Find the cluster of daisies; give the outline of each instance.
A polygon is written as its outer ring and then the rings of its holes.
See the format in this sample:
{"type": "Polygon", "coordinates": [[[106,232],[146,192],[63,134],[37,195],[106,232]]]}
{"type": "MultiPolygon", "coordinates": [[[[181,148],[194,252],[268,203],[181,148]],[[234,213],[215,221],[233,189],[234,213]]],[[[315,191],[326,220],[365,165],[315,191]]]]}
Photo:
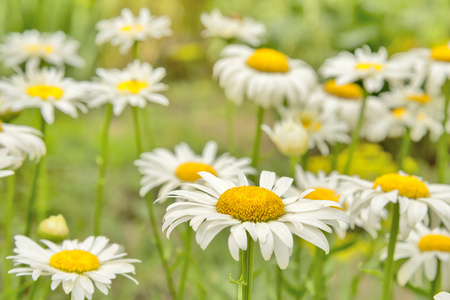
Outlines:
{"type": "MultiPolygon", "coordinates": [[[[162,230],[169,236],[177,226],[187,222],[196,233],[196,241],[204,250],[222,230],[229,230],[228,247],[232,258],[239,260],[241,251],[247,251],[251,242],[258,242],[262,257],[267,261],[274,255],[279,268],[286,269],[295,246],[294,235],[328,252],[330,248],[326,233],[335,232],[340,239],[356,227],[362,228],[376,239],[392,205],[399,207],[399,235],[393,259],[403,260],[397,275],[397,283],[423,286],[423,273],[429,282],[440,278],[442,290],[450,289],[450,185],[429,183],[420,177],[401,172],[384,174],[372,181],[333,172],[310,173],[296,163],[291,177],[280,176],[270,171],[258,172],[255,158],[237,158],[227,153],[218,154],[218,144],[211,140],[198,155],[186,143],[176,144],[174,153],[161,147],[141,154],[135,163],[142,176],[140,193],[142,197],[158,192],[157,204],[173,198],[163,218],[162,230]]],[[[352,53],[343,52],[325,61],[318,73],[303,60],[290,58],[278,50],[266,48],[251,48],[261,45],[267,30],[263,24],[249,18],[223,16],[217,9],[209,13],[202,14],[201,21],[205,27],[202,36],[224,38],[229,44],[221,51],[221,58],[215,63],[212,76],[218,81],[228,99],[238,106],[247,98],[262,110],[275,109],[280,118],[271,128],[267,123],[260,126],[284,155],[295,159],[316,148],[324,157],[330,154],[330,145],[351,143],[355,136],[376,142],[409,134],[412,141],[420,141],[427,133],[435,142],[450,126],[447,122],[448,107],[441,89],[450,75],[450,44],[430,49],[416,49],[389,57],[384,47],[373,53],[367,45],[352,53]]],[[[79,44],[61,32],[43,34],[35,30],[9,34],[0,47],[0,54],[5,65],[13,67],[17,74],[0,80],[0,110],[4,116],[13,116],[28,108],[39,108],[42,116],[42,128],[55,122],[55,109],[74,118],[92,108],[106,104],[117,117],[128,106],[143,108],[150,103],[169,105],[168,99],[160,93],[168,88],[162,81],[166,74],[165,69],[136,59],[122,69],[97,69],[94,80],[79,82],[65,76],[64,64],[81,68],[83,61],[77,54],[79,44]]],[[[116,244],[111,244],[105,236],[91,236],[83,241],[63,239],[61,243],[45,239],[42,246],[25,236],[17,235],[14,255],[7,257],[17,264],[28,265],[10,270],[18,275],[31,275],[33,281],[46,274],[52,277],[52,291],[60,285],[73,300],[91,299],[96,288],[106,295],[117,273],[134,280],[134,265],[140,260],[123,258],[127,254],[116,244]]],[[[148,9],[142,8],[135,17],[129,9],[123,9],[119,17],[98,22],[97,44],[109,42],[124,54],[140,42],[172,35],[169,17],[153,17],[148,9]]],[[[11,176],[24,159],[39,160],[45,153],[44,133],[27,126],[0,123],[1,176],[11,176]]],[[[41,230],[45,233],[54,224],[61,225],[61,217],[47,221],[41,230]]],[[[435,300],[448,299],[448,293],[437,294],[435,300]]]]}

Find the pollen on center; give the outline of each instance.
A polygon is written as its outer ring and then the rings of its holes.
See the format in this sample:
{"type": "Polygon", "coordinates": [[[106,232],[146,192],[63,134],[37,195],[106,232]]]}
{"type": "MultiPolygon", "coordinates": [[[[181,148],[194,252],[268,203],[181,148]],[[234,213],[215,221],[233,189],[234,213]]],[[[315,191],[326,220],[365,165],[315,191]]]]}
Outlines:
{"type": "Polygon", "coordinates": [[[373,188],[380,186],[383,192],[388,192],[398,190],[399,195],[410,198],[415,199],[425,197],[429,197],[429,191],[426,184],[422,181],[416,177],[409,175],[403,175],[396,173],[390,173],[381,176],[375,179],[373,188]]]}
{"type": "Polygon", "coordinates": [[[73,273],[82,274],[87,272],[96,270],[100,267],[100,263],[98,257],[91,253],[87,251],[81,250],[64,250],[54,254],[50,259],[50,266],[56,269],[69,273],[73,273]]]}
{"type": "Polygon", "coordinates": [[[424,236],[418,241],[418,246],[421,251],[434,251],[449,252],[450,254],[450,236],[439,234],[429,234],[424,236]]]}
{"type": "Polygon", "coordinates": [[[342,98],[356,100],[362,99],[363,95],[363,90],[358,84],[354,83],[350,83],[341,85],[337,85],[335,80],[333,79],[326,82],[325,83],[323,87],[325,91],[329,94],[342,98]]]}
{"type": "Polygon", "coordinates": [[[128,80],[130,81],[126,81],[119,83],[116,88],[122,92],[127,92],[132,94],[136,94],[140,92],[143,89],[149,86],[148,85],[146,82],[134,80],[128,80]]]}
{"type": "Polygon", "coordinates": [[[288,60],[285,54],[275,50],[267,48],[262,48],[255,50],[253,54],[249,57],[247,61],[247,65],[252,68],[262,72],[279,73],[284,73],[289,71],[289,67],[288,60]]]}
{"type": "Polygon", "coordinates": [[[64,93],[64,92],[60,87],[48,85],[34,85],[36,86],[31,86],[27,88],[26,93],[31,96],[34,97],[38,97],[44,100],[51,99],[58,99],[62,97],[64,93]]]}
{"type": "Polygon", "coordinates": [[[382,71],[385,67],[385,65],[381,63],[365,62],[360,62],[355,66],[356,70],[374,71],[378,72],[382,71]]]}
{"type": "Polygon", "coordinates": [[[180,164],[177,168],[175,172],[176,176],[181,180],[189,182],[196,182],[199,178],[200,180],[201,176],[197,174],[203,171],[208,172],[216,176],[218,175],[212,166],[204,163],[196,162],[185,162],[187,163],[180,164]]]}
{"type": "MultiPolygon", "coordinates": [[[[339,202],[340,194],[336,194],[334,190],[326,188],[316,187],[314,187],[314,191],[311,192],[304,197],[305,199],[316,200],[326,200],[333,201],[338,203],[339,202]]],[[[342,210],[341,208],[337,206],[333,206],[333,208],[336,208],[342,210]]]]}
{"type": "Polygon", "coordinates": [[[446,45],[442,45],[435,47],[431,49],[431,58],[438,61],[450,62],[450,49],[447,44],[446,45]]]}

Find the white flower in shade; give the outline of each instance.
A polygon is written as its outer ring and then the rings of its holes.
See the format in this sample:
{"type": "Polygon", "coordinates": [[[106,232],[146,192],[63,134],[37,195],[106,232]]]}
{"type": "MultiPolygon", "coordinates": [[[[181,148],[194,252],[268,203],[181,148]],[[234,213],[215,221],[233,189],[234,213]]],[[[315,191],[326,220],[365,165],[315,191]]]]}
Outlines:
{"type": "MultiPolygon", "coordinates": [[[[423,285],[423,275],[425,272],[425,276],[428,281],[432,281],[436,278],[439,260],[441,264],[442,283],[444,288],[450,288],[450,278],[446,276],[450,275],[450,233],[446,230],[440,228],[436,228],[431,230],[419,223],[406,240],[399,240],[396,245],[394,256],[394,260],[407,259],[401,266],[397,273],[397,281],[403,287],[408,281],[412,281],[416,285],[423,285]]],[[[386,257],[386,251],[382,256],[386,257]]]]}
{"type": "Polygon", "coordinates": [[[51,289],[54,290],[61,284],[63,289],[66,294],[71,294],[71,299],[75,300],[92,299],[92,295],[95,291],[95,287],[107,296],[112,280],[119,274],[123,275],[137,284],[137,281],[128,274],[135,274],[135,267],[131,264],[141,262],[136,259],[130,259],[122,258],[127,254],[120,250],[119,244],[109,244],[109,239],[102,236],[95,237],[91,236],[81,242],[77,240],[64,240],[61,246],[47,240],[41,240],[48,248],[44,248],[26,236],[16,235],[15,240],[16,248],[14,249],[15,255],[6,258],[12,259],[16,265],[21,264],[28,265],[28,267],[20,267],[10,270],[9,273],[15,273],[19,276],[30,275],[35,282],[41,276],[51,276],[51,289]]]}
{"type": "Polygon", "coordinates": [[[213,77],[219,79],[219,85],[224,89],[226,97],[240,106],[245,97],[253,101],[259,106],[266,108],[280,106],[285,99],[291,104],[299,104],[316,83],[317,77],[313,69],[307,64],[301,60],[288,58],[285,54],[275,50],[266,48],[254,49],[244,45],[229,45],[223,49],[221,54],[222,58],[215,63],[213,70],[213,77]]]}
{"type": "Polygon", "coordinates": [[[54,65],[61,67],[65,64],[71,65],[77,67],[82,67],[84,63],[83,59],[77,53],[78,49],[80,45],[79,42],[67,37],[64,32],[60,31],[52,33],[41,33],[35,29],[27,30],[22,33],[13,32],[7,35],[4,41],[0,46],[0,54],[3,58],[3,62],[6,66],[10,67],[19,65],[25,62],[28,62],[35,66],[39,66],[41,60],[54,65]]]}
{"type": "Polygon", "coordinates": [[[38,160],[46,154],[46,149],[45,144],[42,139],[42,133],[34,128],[29,126],[4,123],[0,122],[0,146],[7,149],[12,154],[23,159],[27,157],[31,160],[38,160]]]}
{"type": "Polygon", "coordinates": [[[276,181],[276,174],[272,172],[262,171],[259,186],[250,186],[248,180],[242,172],[238,171],[239,181],[237,185],[206,172],[200,172],[200,176],[212,187],[207,187],[191,184],[197,191],[187,191],[179,190],[170,192],[167,196],[187,200],[174,203],[169,206],[164,217],[163,230],[167,230],[167,237],[178,224],[189,221],[193,230],[197,232],[196,239],[201,248],[205,249],[215,236],[224,229],[230,227],[230,234],[228,240],[229,251],[235,260],[239,260],[239,249],[247,250],[248,241],[247,236],[259,243],[262,256],[265,260],[269,260],[273,252],[280,268],[286,269],[293,249],[293,233],[327,252],[329,251],[328,242],[321,229],[331,233],[329,225],[339,227],[339,221],[346,221],[347,217],[344,213],[330,206],[337,206],[335,201],[311,201],[302,199],[310,190],[305,192],[301,195],[287,198],[283,196],[292,184],[293,178],[282,177],[276,181]]]}
{"type": "Polygon", "coordinates": [[[338,85],[351,83],[361,79],[365,88],[369,93],[378,92],[383,88],[385,81],[400,81],[409,78],[408,65],[397,60],[389,61],[387,50],[382,46],[377,53],[371,51],[370,47],[365,45],[360,48],[356,49],[354,54],[344,51],[340,53],[335,57],[328,58],[318,71],[326,78],[335,78],[338,85]]]}
{"type": "Polygon", "coordinates": [[[450,201],[448,200],[450,196],[450,186],[438,184],[430,184],[417,177],[400,172],[398,173],[391,173],[380,176],[373,181],[368,181],[354,177],[344,176],[340,176],[341,180],[349,184],[342,185],[339,192],[345,196],[350,195],[355,199],[351,204],[352,215],[350,217],[350,224],[352,225],[361,212],[368,208],[370,217],[368,226],[378,222],[386,205],[391,202],[394,203],[399,202],[400,206],[400,233],[403,238],[407,237],[412,229],[420,222],[429,222],[428,213],[430,213],[433,222],[438,224],[442,222],[446,228],[450,228],[450,201]]]}
{"type": "Polygon", "coordinates": [[[209,141],[205,146],[201,155],[197,155],[187,144],[183,143],[176,145],[174,153],[164,148],[158,148],[150,152],[141,153],[140,159],[136,160],[134,164],[138,167],[139,172],[143,175],[141,182],[140,196],[143,196],[156,187],[161,186],[159,193],[159,197],[165,196],[168,192],[178,188],[183,184],[196,182],[200,177],[197,172],[205,171],[213,174],[224,180],[231,181],[237,181],[236,168],[240,169],[244,174],[254,174],[254,169],[250,166],[251,160],[248,158],[235,158],[227,153],[217,156],[217,143],[213,141],[209,141]]]}
{"type": "Polygon", "coordinates": [[[254,46],[259,46],[261,43],[261,39],[266,33],[266,29],[265,25],[250,18],[246,17],[242,18],[238,17],[231,17],[223,16],[219,9],[214,9],[210,14],[203,12],[200,17],[202,23],[206,30],[202,31],[202,37],[220,37],[226,39],[236,39],[254,46]]]}
{"type": "Polygon", "coordinates": [[[0,178],[6,177],[14,174],[14,171],[10,170],[5,170],[8,168],[12,168],[14,169],[21,165],[23,159],[20,157],[15,156],[10,154],[8,150],[9,149],[3,148],[1,149],[0,150],[0,178]]]}
{"type": "Polygon", "coordinates": [[[434,296],[434,299],[436,300],[450,300],[450,293],[446,292],[441,292],[434,296]]]}
{"type": "Polygon", "coordinates": [[[165,106],[169,104],[168,98],[159,93],[168,89],[167,85],[160,82],[166,74],[165,69],[161,67],[154,69],[150,64],[136,60],[122,70],[116,69],[105,69],[101,68],[97,69],[98,80],[89,84],[90,99],[88,103],[88,107],[96,107],[110,102],[113,106],[114,115],[118,115],[123,111],[127,104],[143,108],[150,102],[160,104],[165,106]]]}
{"type": "Polygon", "coordinates": [[[172,35],[172,30],[170,29],[171,21],[169,17],[165,16],[157,17],[153,16],[147,8],[141,8],[137,17],[127,8],[123,8],[120,16],[106,20],[102,20],[97,23],[96,27],[99,32],[96,37],[96,44],[102,44],[110,41],[113,46],[119,46],[120,53],[124,54],[132,47],[135,42],[140,41],[145,41],[151,38],[160,39],[160,38],[172,35]]]}
{"type": "Polygon", "coordinates": [[[64,78],[64,70],[59,70],[55,68],[47,68],[39,69],[32,67],[27,69],[25,73],[18,73],[7,79],[0,80],[0,91],[3,92],[3,100],[9,104],[12,110],[21,110],[27,108],[40,108],[42,116],[48,124],[54,123],[54,112],[55,108],[74,118],[78,117],[77,107],[83,112],[87,112],[86,108],[80,101],[85,95],[85,91],[84,84],[77,82],[71,78],[64,78]]]}
{"type": "Polygon", "coordinates": [[[309,140],[308,134],[302,124],[295,122],[291,119],[287,119],[275,123],[273,130],[267,125],[263,124],[261,127],[263,131],[265,131],[281,153],[288,156],[298,157],[304,154],[308,150],[309,140]]]}

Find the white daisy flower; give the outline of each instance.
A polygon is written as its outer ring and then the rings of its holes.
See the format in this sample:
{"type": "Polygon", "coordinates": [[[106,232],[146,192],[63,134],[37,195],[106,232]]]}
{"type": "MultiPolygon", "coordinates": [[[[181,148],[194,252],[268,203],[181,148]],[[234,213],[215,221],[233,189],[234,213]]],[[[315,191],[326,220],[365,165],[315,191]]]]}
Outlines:
{"type": "Polygon", "coordinates": [[[261,127],[262,130],[267,133],[267,134],[278,149],[282,153],[287,156],[292,157],[298,157],[304,154],[308,150],[309,142],[309,138],[308,133],[305,129],[301,123],[295,122],[291,119],[287,119],[275,123],[273,129],[264,123],[261,127]]]}
{"type": "Polygon", "coordinates": [[[430,184],[417,177],[400,172],[398,173],[391,173],[380,176],[373,181],[369,181],[347,176],[339,176],[342,180],[348,183],[348,185],[343,185],[339,192],[346,196],[351,195],[355,199],[351,204],[352,215],[350,217],[350,225],[354,224],[355,220],[364,209],[370,208],[370,218],[369,222],[366,226],[368,227],[379,222],[385,207],[390,202],[395,203],[399,200],[400,208],[400,233],[403,238],[407,237],[412,229],[420,222],[428,222],[428,214],[429,212],[436,223],[442,222],[446,228],[450,228],[450,201],[448,200],[450,196],[450,185],[430,184]]]}
{"type": "Polygon", "coordinates": [[[79,100],[85,96],[85,91],[84,84],[77,82],[71,78],[64,78],[64,70],[59,70],[53,67],[40,69],[31,67],[27,69],[25,73],[21,72],[12,76],[12,77],[0,80],[0,91],[3,92],[3,100],[9,103],[12,110],[21,110],[27,108],[40,108],[42,116],[48,124],[54,123],[54,112],[55,108],[74,118],[78,117],[77,107],[83,112],[87,111],[85,106],[79,100]]]}
{"type": "Polygon", "coordinates": [[[192,183],[201,178],[197,172],[205,171],[213,174],[224,180],[233,181],[237,181],[236,168],[240,169],[245,174],[253,174],[255,170],[250,166],[251,158],[236,158],[225,153],[217,157],[217,143],[213,141],[209,141],[205,146],[201,155],[197,155],[193,151],[187,144],[183,143],[176,146],[174,153],[164,148],[159,148],[155,149],[151,152],[142,153],[140,159],[136,160],[134,164],[138,167],[138,171],[142,174],[140,194],[142,197],[155,187],[161,186],[158,197],[163,197],[169,192],[177,188],[186,183],[192,183]]]}
{"type": "Polygon", "coordinates": [[[0,146],[7,149],[10,153],[23,159],[27,157],[31,160],[38,160],[46,154],[46,148],[45,144],[42,139],[42,133],[34,128],[29,126],[4,123],[0,122],[0,146]]]}
{"type": "Polygon", "coordinates": [[[99,32],[96,37],[96,44],[102,44],[110,41],[113,46],[119,46],[119,50],[121,54],[126,53],[133,45],[136,41],[145,41],[151,38],[158,39],[172,35],[172,31],[170,28],[171,22],[170,18],[166,16],[156,17],[151,15],[150,11],[146,8],[141,8],[137,17],[127,8],[123,8],[120,16],[106,20],[102,20],[97,23],[96,27],[99,32]]]}
{"type": "Polygon", "coordinates": [[[245,97],[253,101],[259,106],[266,108],[280,106],[285,99],[291,104],[298,104],[308,93],[317,80],[314,70],[306,62],[296,59],[290,59],[284,54],[275,50],[266,48],[254,49],[244,45],[229,45],[222,50],[221,54],[222,58],[215,63],[213,70],[213,77],[219,79],[219,84],[224,90],[227,97],[236,104],[240,105],[245,97]]]}
{"type": "Polygon", "coordinates": [[[35,29],[27,30],[22,33],[9,33],[6,37],[4,41],[0,46],[0,54],[6,67],[11,67],[19,65],[27,61],[37,68],[42,60],[50,64],[62,67],[66,64],[81,68],[84,64],[84,61],[77,53],[80,46],[79,42],[67,37],[64,32],[60,31],[52,33],[41,33],[35,29]]]}
{"type": "Polygon", "coordinates": [[[261,39],[266,33],[266,29],[265,25],[248,17],[241,18],[239,17],[231,17],[223,16],[219,9],[214,9],[210,14],[203,12],[200,17],[202,23],[205,28],[202,32],[202,37],[220,37],[226,39],[235,39],[244,42],[253,46],[259,46],[261,43],[261,39]]]}
{"type": "Polygon", "coordinates": [[[436,300],[450,300],[450,293],[446,292],[441,292],[434,296],[434,299],[436,300]]]}
{"type": "Polygon", "coordinates": [[[41,276],[51,276],[51,289],[54,290],[61,284],[63,289],[66,294],[71,294],[71,299],[75,300],[92,299],[92,296],[95,291],[95,287],[107,296],[112,280],[119,274],[125,276],[137,284],[137,281],[128,274],[135,274],[135,267],[131,264],[141,262],[136,259],[129,259],[123,258],[126,254],[120,250],[119,244],[109,244],[109,239],[102,236],[95,237],[91,236],[81,242],[77,240],[64,240],[61,246],[47,240],[40,241],[48,247],[45,249],[29,238],[25,236],[19,235],[15,237],[16,248],[14,249],[15,255],[6,258],[13,259],[15,264],[25,264],[29,267],[20,267],[10,270],[9,273],[15,273],[19,276],[30,275],[35,282],[41,276]]]}
{"type": "MultiPolygon", "coordinates": [[[[449,282],[450,278],[445,278],[447,274],[450,274],[450,233],[446,230],[440,228],[436,228],[431,230],[419,223],[415,230],[414,229],[405,241],[399,240],[396,245],[394,256],[394,260],[407,259],[401,266],[397,273],[397,281],[403,287],[409,280],[420,286],[423,282],[423,272],[428,281],[432,281],[436,278],[438,261],[441,261],[442,283],[450,288],[449,282]]],[[[387,254],[383,252],[383,257],[387,254]]]]}
{"type": "Polygon", "coordinates": [[[14,174],[14,171],[10,170],[5,170],[9,168],[15,169],[21,165],[24,158],[16,156],[10,154],[8,149],[4,148],[0,148],[0,178],[6,177],[14,174]]]}
{"type": "Polygon", "coordinates": [[[364,88],[370,93],[378,92],[383,88],[385,80],[390,81],[398,81],[406,79],[410,77],[408,70],[408,66],[400,61],[389,61],[387,50],[382,46],[377,53],[372,52],[369,46],[363,44],[362,48],[355,49],[355,55],[345,51],[340,53],[335,57],[327,59],[324,64],[320,67],[319,72],[326,78],[335,78],[338,85],[340,85],[354,82],[360,79],[363,81],[364,88]]]}
{"type": "Polygon", "coordinates": [[[167,197],[181,198],[187,200],[171,204],[167,209],[164,219],[163,230],[167,231],[167,237],[177,225],[189,221],[192,229],[197,232],[196,239],[201,248],[205,249],[214,237],[225,228],[230,227],[230,234],[228,240],[229,251],[235,260],[239,260],[239,249],[247,250],[247,233],[255,241],[259,241],[262,256],[267,262],[274,252],[279,268],[286,269],[293,249],[293,233],[327,252],[329,248],[328,242],[321,230],[331,232],[329,225],[339,227],[339,221],[347,221],[347,216],[342,212],[330,206],[337,206],[335,201],[311,201],[302,199],[310,190],[306,191],[301,195],[287,198],[282,197],[290,187],[293,179],[284,176],[276,181],[276,173],[263,171],[260,178],[260,186],[250,186],[248,180],[242,172],[238,171],[239,181],[237,185],[229,181],[221,179],[207,172],[198,173],[212,188],[195,184],[191,184],[197,191],[187,191],[179,190],[170,192],[167,197]]]}
{"type": "Polygon", "coordinates": [[[147,101],[167,106],[169,103],[168,99],[159,92],[167,90],[168,86],[160,82],[165,77],[166,73],[165,69],[161,67],[154,69],[150,64],[136,60],[122,70],[116,69],[106,69],[100,68],[96,70],[98,76],[98,80],[89,84],[88,89],[90,95],[90,99],[88,103],[88,107],[96,107],[108,103],[113,104],[113,111],[115,115],[119,115],[125,108],[127,104],[143,108],[147,105],[147,101]]]}

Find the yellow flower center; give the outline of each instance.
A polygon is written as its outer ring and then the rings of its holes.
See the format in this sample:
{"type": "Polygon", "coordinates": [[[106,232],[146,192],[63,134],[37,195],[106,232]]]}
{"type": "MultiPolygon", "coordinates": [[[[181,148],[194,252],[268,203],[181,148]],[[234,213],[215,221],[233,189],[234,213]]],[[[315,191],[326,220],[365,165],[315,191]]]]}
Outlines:
{"type": "Polygon", "coordinates": [[[36,53],[40,51],[42,51],[46,53],[46,54],[50,54],[54,52],[54,50],[53,46],[49,45],[30,44],[25,46],[26,51],[30,53],[36,53]]]}
{"type": "Polygon", "coordinates": [[[396,108],[391,111],[395,118],[400,119],[403,117],[406,112],[406,108],[402,107],[400,108],[396,108]]]}
{"type": "Polygon", "coordinates": [[[34,97],[38,97],[44,100],[47,100],[48,98],[57,99],[61,98],[63,96],[64,92],[60,87],[47,85],[34,85],[36,86],[31,86],[27,88],[26,93],[31,96],[34,97]]]}
{"type": "Polygon", "coordinates": [[[218,213],[230,215],[233,217],[242,221],[255,222],[266,222],[277,219],[285,213],[285,206],[281,198],[273,192],[262,187],[252,186],[240,186],[229,189],[222,193],[217,202],[216,206],[218,213]]]}
{"type": "Polygon", "coordinates": [[[247,61],[247,65],[252,68],[262,72],[269,72],[273,73],[277,72],[284,73],[289,71],[288,59],[287,59],[286,55],[278,51],[272,49],[264,48],[256,49],[253,54],[249,57],[247,61]]]}
{"type": "Polygon", "coordinates": [[[300,119],[303,126],[306,130],[316,131],[320,130],[322,126],[321,122],[317,120],[314,116],[309,113],[305,112],[304,112],[300,114],[300,119]]]}
{"type": "Polygon", "coordinates": [[[142,89],[148,87],[148,85],[146,82],[134,80],[130,80],[128,81],[122,82],[116,86],[122,92],[126,92],[130,93],[135,94],[139,93],[142,89]]]}
{"type": "Polygon", "coordinates": [[[362,98],[363,96],[363,90],[358,84],[354,83],[345,84],[341,85],[337,85],[335,80],[333,79],[328,81],[324,83],[324,89],[327,93],[341,98],[352,99],[357,100],[362,98]]]}
{"type": "Polygon", "coordinates": [[[216,176],[217,176],[217,174],[213,167],[207,164],[196,162],[188,162],[182,164],[178,166],[175,173],[178,178],[184,181],[192,182],[196,182],[197,180],[201,178],[201,176],[197,173],[203,171],[208,172],[216,176]]]}
{"type": "Polygon", "coordinates": [[[430,102],[431,98],[428,94],[424,93],[418,93],[416,94],[410,94],[406,95],[406,98],[407,100],[417,102],[421,104],[425,104],[429,102],[430,102]]]}
{"type": "Polygon", "coordinates": [[[81,250],[64,250],[53,255],[50,259],[50,266],[56,269],[69,273],[73,273],[82,274],[87,272],[96,270],[100,267],[100,263],[98,257],[87,251],[81,250]]]}
{"type": "Polygon", "coordinates": [[[381,176],[375,179],[373,188],[380,186],[383,192],[388,192],[398,190],[399,195],[413,199],[425,197],[429,197],[429,191],[425,183],[419,179],[413,176],[409,175],[401,175],[397,173],[389,173],[381,176]]]}
{"type": "Polygon", "coordinates": [[[355,68],[358,70],[373,71],[379,72],[385,68],[385,64],[366,62],[360,62],[362,63],[358,63],[355,68]]]}
{"type": "Polygon", "coordinates": [[[129,25],[123,26],[120,30],[123,32],[129,32],[133,31],[136,32],[140,32],[144,29],[142,25],[138,24],[131,24],[129,25]]]}
{"type": "Polygon", "coordinates": [[[441,45],[431,49],[431,58],[435,60],[447,62],[450,62],[450,48],[447,46],[449,45],[441,45]]]}
{"type": "Polygon", "coordinates": [[[433,251],[450,252],[450,236],[448,236],[440,234],[429,234],[424,236],[420,239],[420,240],[418,244],[419,249],[422,251],[433,251]]]}
{"type": "MultiPolygon", "coordinates": [[[[331,201],[338,202],[340,197],[340,194],[336,194],[334,190],[326,188],[322,188],[318,187],[319,188],[314,187],[315,190],[304,197],[305,199],[318,200],[327,200],[331,201]]],[[[339,206],[333,206],[331,207],[336,208],[342,210],[339,206]]]]}

